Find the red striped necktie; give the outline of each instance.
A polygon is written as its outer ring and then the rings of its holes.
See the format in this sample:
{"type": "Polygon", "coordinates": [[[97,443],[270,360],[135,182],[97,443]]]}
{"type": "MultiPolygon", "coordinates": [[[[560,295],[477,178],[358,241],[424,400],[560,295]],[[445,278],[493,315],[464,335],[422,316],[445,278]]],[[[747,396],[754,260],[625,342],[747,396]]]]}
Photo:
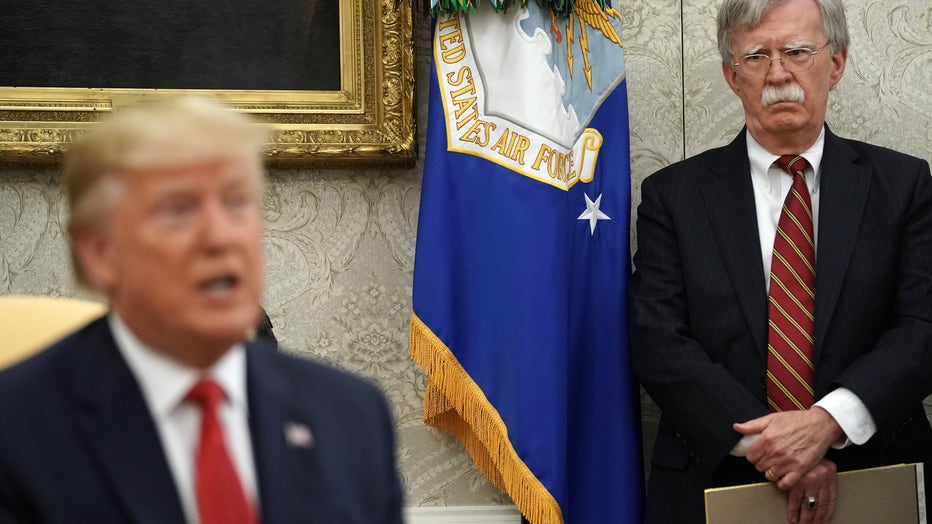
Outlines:
{"type": "Polygon", "coordinates": [[[809,162],[800,156],[784,155],[777,160],[779,166],[793,177],[792,187],[785,200],[779,220],[774,245],[770,279],[767,378],[767,398],[771,411],[806,410],[814,403],[813,382],[813,332],[814,320],[815,256],[811,200],[804,174],[809,162]]]}
{"type": "Polygon", "coordinates": [[[251,505],[246,496],[227,450],[223,427],[218,419],[217,409],[225,397],[222,388],[212,380],[202,379],[196,383],[188,394],[188,399],[201,407],[202,411],[201,433],[196,453],[195,472],[196,495],[200,520],[200,524],[256,524],[257,520],[251,505]]]}

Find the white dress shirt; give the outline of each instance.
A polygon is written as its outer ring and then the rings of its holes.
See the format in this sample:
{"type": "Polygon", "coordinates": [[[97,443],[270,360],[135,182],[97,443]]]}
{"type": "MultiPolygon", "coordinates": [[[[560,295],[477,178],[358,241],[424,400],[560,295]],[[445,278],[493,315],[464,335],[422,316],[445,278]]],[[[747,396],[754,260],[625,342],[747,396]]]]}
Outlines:
{"type": "Polygon", "coordinates": [[[247,496],[258,512],[256,480],[248,421],[248,405],[246,391],[246,359],[245,348],[239,344],[230,349],[220,360],[207,370],[191,368],[149,348],[138,339],[115,313],[110,313],[109,323],[117,346],[138,383],[156,426],[180,499],[187,521],[192,524],[199,524],[194,478],[195,454],[200,435],[201,412],[199,407],[185,400],[187,393],[200,378],[211,378],[223,388],[227,399],[220,407],[219,417],[224,429],[227,447],[247,496]]]}
{"type": "MultiPolygon", "coordinates": [[[[769,293],[772,256],[777,227],[784,201],[791,188],[793,179],[775,163],[779,157],[766,150],[746,131],[748,155],[750,163],[751,177],[754,194],[762,260],[766,287],[769,293]]],[[[840,426],[846,436],[832,446],[841,449],[851,444],[862,445],[876,432],[876,426],[867,408],[856,394],[846,388],[838,388],[817,401],[814,405],[825,409],[840,426]]],[[[824,127],[816,142],[800,155],[806,159],[810,166],[806,169],[805,176],[811,199],[813,224],[814,242],[818,244],[819,190],[821,175],[821,163],[824,146],[825,131],[824,127]]],[[[744,456],[747,449],[758,435],[744,436],[731,451],[731,455],[744,456]]],[[[818,263],[816,263],[816,279],[818,279],[818,263]]]]}

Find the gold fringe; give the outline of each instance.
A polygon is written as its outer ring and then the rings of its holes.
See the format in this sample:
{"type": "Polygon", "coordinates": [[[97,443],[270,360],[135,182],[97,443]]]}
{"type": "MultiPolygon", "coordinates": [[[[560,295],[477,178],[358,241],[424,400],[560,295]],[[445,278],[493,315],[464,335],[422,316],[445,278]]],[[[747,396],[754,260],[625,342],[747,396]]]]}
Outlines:
{"type": "Polygon", "coordinates": [[[464,369],[450,349],[412,312],[410,335],[410,356],[426,372],[428,380],[424,404],[424,423],[447,432],[458,438],[472,458],[477,467],[498,488],[509,495],[524,516],[533,524],[563,524],[562,511],[554,498],[520,458],[509,440],[507,428],[494,406],[488,401],[483,392],[464,369]]]}

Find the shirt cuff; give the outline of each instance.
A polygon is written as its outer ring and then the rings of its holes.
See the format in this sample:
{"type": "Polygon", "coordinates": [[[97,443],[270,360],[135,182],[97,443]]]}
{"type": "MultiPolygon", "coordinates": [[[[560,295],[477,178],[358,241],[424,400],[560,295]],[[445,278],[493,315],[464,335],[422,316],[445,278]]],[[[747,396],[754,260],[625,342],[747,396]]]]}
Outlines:
{"type": "Polygon", "coordinates": [[[837,388],[814,404],[827,411],[834,419],[844,433],[843,437],[831,445],[833,449],[842,449],[852,444],[861,445],[868,441],[877,431],[875,423],[868,409],[856,394],[847,388],[837,388]]]}
{"type": "Polygon", "coordinates": [[[757,434],[747,435],[743,436],[735,446],[729,453],[730,455],[738,457],[745,457],[747,450],[756,440],[760,435],[758,432],[757,434]]]}

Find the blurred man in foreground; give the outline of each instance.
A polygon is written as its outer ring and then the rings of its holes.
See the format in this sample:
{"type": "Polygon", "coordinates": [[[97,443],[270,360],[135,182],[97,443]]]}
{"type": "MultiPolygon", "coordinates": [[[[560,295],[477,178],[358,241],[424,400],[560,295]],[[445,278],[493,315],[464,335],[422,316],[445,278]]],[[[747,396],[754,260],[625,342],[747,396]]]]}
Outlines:
{"type": "Polygon", "coordinates": [[[0,521],[31,523],[151,523],[184,522],[206,524],[316,522],[401,523],[401,492],[395,466],[393,429],[387,408],[376,388],[349,375],[263,347],[263,339],[248,341],[259,319],[264,280],[262,248],[263,130],[243,116],[204,99],[183,98],[133,107],[96,126],[68,150],[63,171],[70,209],[69,233],[77,281],[104,294],[112,311],[34,357],[0,373],[0,521]]]}
{"type": "Polygon", "coordinates": [[[830,89],[843,77],[848,53],[848,33],[842,0],[724,0],[718,15],[719,48],[726,82],[743,103],[746,127],[730,145],[706,152],[659,171],[645,180],[638,215],[638,244],[632,288],[632,355],[634,371],[663,412],[653,454],[646,517],[647,523],[704,522],[703,489],[769,480],[787,493],[786,518],[791,522],[825,522],[834,514],[838,494],[836,471],[932,459],[932,432],[921,402],[932,390],[932,181],[928,162],[887,149],[835,136],[824,123],[830,89]]]}

